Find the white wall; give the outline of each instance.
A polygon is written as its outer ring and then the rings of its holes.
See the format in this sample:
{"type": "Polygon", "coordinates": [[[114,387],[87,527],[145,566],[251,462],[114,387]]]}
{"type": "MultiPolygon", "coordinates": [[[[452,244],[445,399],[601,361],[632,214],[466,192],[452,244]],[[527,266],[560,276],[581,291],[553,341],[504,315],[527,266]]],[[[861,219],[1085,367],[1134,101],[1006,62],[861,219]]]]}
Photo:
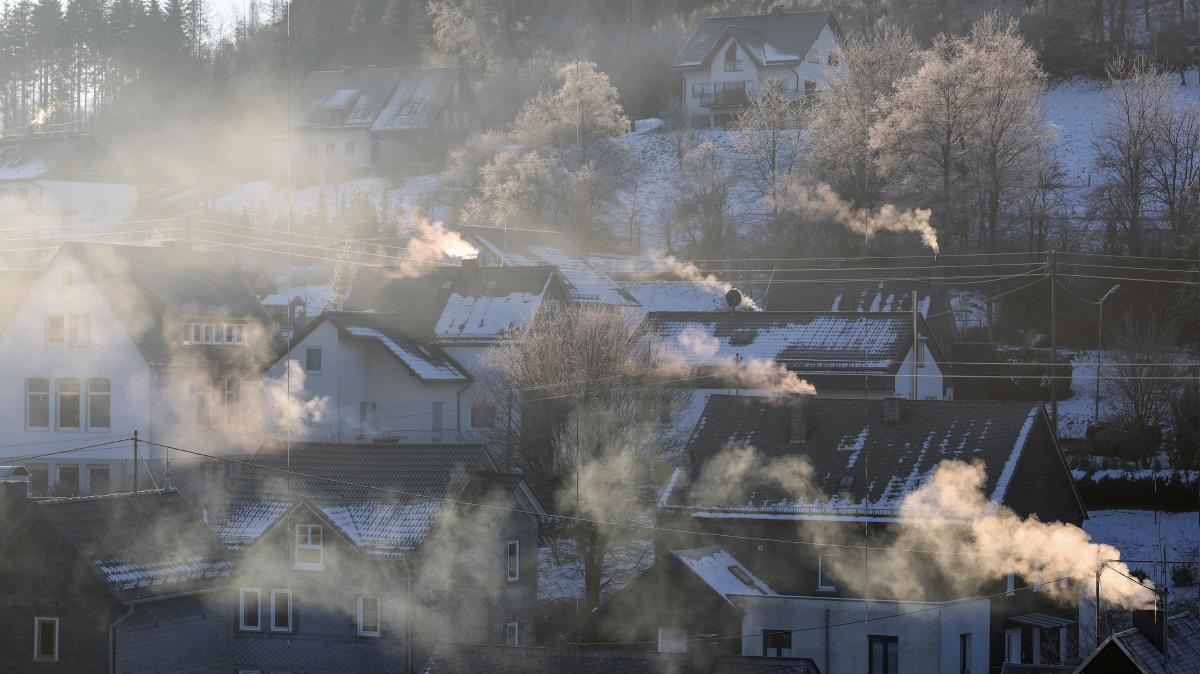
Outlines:
{"type": "Polygon", "coordinates": [[[111,223],[111,227],[90,227],[79,229],[88,233],[108,231],[115,228],[117,224],[132,217],[136,211],[138,202],[137,188],[134,184],[52,180],[36,180],[0,183],[0,228],[29,228],[39,233],[62,235],[71,233],[73,227],[95,223],[111,223]]]}
{"type": "Polygon", "coordinates": [[[959,634],[972,633],[972,672],[987,673],[989,633],[989,601],[984,599],[954,604],[944,604],[805,597],[775,597],[740,595],[732,598],[744,612],[742,627],[742,656],[762,656],[762,630],[767,629],[793,629],[791,656],[812,658],[824,672],[867,672],[869,667],[868,653],[869,635],[898,636],[899,672],[958,674],[959,634]],[[829,653],[826,648],[826,610],[831,627],[828,632],[829,653]]]}
{"type": "Polygon", "coordinates": [[[292,134],[292,154],[297,166],[305,167],[311,177],[324,182],[326,178],[333,179],[339,172],[353,170],[363,170],[371,167],[371,141],[369,129],[337,129],[304,131],[292,134]],[[354,155],[346,155],[347,143],[354,143],[354,155]],[[327,144],[332,144],[332,154],[327,154],[327,144]],[[315,147],[315,153],[309,149],[315,147]]]}
{"type": "MultiPolygon", "coordinates": [[[[940,367],[936,363],[927,341],[921,343],[922,355],[921,365],[916,369],[918,394],[916,399],[951,399],[940,367]]],[[[905,398],[912,398],[913,351],[910,347],[895,376],[895,394],[905,398]]]]}

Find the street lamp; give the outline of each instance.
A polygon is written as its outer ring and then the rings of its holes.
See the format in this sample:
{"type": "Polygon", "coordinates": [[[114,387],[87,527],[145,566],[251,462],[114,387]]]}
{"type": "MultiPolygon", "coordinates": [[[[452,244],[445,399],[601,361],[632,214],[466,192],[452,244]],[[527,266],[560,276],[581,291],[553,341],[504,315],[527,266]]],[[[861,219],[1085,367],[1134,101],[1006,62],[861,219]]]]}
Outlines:
{"type": "Polygon", "coordinates": [[[1098,329],[1097,334],[1097,347],[1095,379],[1094,412],[1093,424],[1098,425],[1098,421],[1100,394],[1100,378],[1102,347],[1103,309],[1104,302],[1120,288],[1120,284],[1116,284],[1110,288],[1107,292],[1097,303],[1099,306],[1098,329]]]}

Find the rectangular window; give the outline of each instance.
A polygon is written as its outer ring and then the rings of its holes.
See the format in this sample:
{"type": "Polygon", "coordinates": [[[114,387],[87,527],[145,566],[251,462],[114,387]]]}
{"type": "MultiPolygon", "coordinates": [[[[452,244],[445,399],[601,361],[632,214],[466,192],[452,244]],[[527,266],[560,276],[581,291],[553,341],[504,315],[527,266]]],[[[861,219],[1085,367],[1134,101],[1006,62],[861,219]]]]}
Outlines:
{"type": "Polygon", "coordinates": [[[869,635],[869,665],[868,674],[898,674],[899,670],[898,663],[898,636],[869,635]]]}
{"type": "Polygon", "coordinates": [[[111,426],[111,381],[107,378],[88,378],[87,383],[88,405],[87,423],[89,430],[109,430],[111,426]]]}
{"type": "Polygon", "coordinates": [[[322,367],[322,354],[320,346],[315,348],[305,348],[305,371],[310,372],[320,372],[322,367]]]}
{"type": "Polygon", "coordinates": [[[444,426],[443,414],[444,408],[444,404],[439,401],[432,403],[432,416],[431,429],[434,434],[442,433],[444,426]]]}
{"type": "Polygon", "coordinates": [[[233,377],[224,378],[223,404],[224,402],[224,420],[226,425],[231,426],[236,426],[239,418],[240,404],[240,380],[233,377]]]}
{"type": "Polygon", "coordinates": [[[92,495],[102,495],[111,493],[111,489],[110,470],[108,466],[92,466],[88,468],[89,492],[92,495]]]}
{"type": "Polygon", "coordinates": [[[507,646],[514,647],[519,646],[520,632],[520,626],[518,622],[510,622],[506,624],[505,633],[505,642],[507,646]]]}
{"type": "Polygon", "coordinates": [[[1016,593],[1016,583],[1015,574],[1009,573],[1006,578],[1006,596],[1014,596],[1016,593]]]}
{"type": "Polygon", "coordinates": [[[43,496],[47,495],[49,484],[49,468],[45,465],[28,465],[27,467],[30,471],[33,495],[38,496],[43,496]]]}
{"type": "Polygon", "coordinates": [[[825,560],[827,555],[818,555],[817,586],[817,591],[831,592],[836,591],[836,586],[829,574],[825,560]]]}
{"type": "Polygon", "coordinates": [[[686,653],[688,649],[687,631],[685,628],[673,627],[664,627],[660,626],[657,631],[658,643],[658,652],[663,653],[686,653]]]}
{"type": "Polygon", "coordinates": [[[46,317],[45,336],[45,343],[48,345],[63,345],[65,342],[65,317],[61,315],[51,315],[46,317]]]}
{"type": "Polygon", "coordinates": [[[356,149],[354,142],[346,142],[345,147],[345,156],[354,156],[356,149]]]}
{"type": "Polygon", "coordinates": [[[359,596],[357,609],[358,615],[358,622],[357,635],[362,636],[377,637],[381,635],[380,620],[380,598],[373,596],[359,596]]]}
{"type": "Polygon", "coordinates": [[[256,588],[241,588],[240,592],[239,613],[239,629],[243,631],[258,631],[261,627],[260,604],[260,590],[256,588]]]}
{"type": "Polygon", "coordinates": [[[49,378],[28,378],[26,382],[27,407],[26,414],[26,426],[28,430],[48,430],[50,423],[50,399],[49,378]]]}
{"type": "Polygon", "coordinates": [[[506,576],[508,581],[516,581],[520,579],[520,540],[510,540],[507,544],[507,551],[506,576]]]}
{"type": "Polygon", "coordinates": [[[58,467],[57,492],[64,495],[76,495],[79,493],[80,481],[80,470],[78,465],[62,465],[58,467]]]}
{"type": "Polygon", "coordinates": [[[80,426],[80,383],[78,379],[72,378],[62,378],[57,380],[58,398],[58,405],[57,428],[61,430],[78,430],[80,426]]]}
{"type": "Polygon", "coordinates": [[[790,657],[792,645],[792,632],[789,630],[765,629],[762,631],[763,637],[763,655],[767,657],[790,657]]]}
{"type": "Polygon", "coordinates": [[[70,345],[73,347],[85,347],[89,345],[90,339],[90,316],[86,314],[70,315],[70,345]]]}
{"type": "Polygon", "coordinates": [[[478,429],[491,429],[495,428],[495,406],[483,403],[477,402],[472,405],[471,412],[471,427],[478,429]]]}
{"type": "Polygon", "coordinates": [[[305,524],[297,524],[296,528],[295,541],[295,562],[294,567],[298,569],[323,570],[323,550],[322,529],[321,525],[305,524]]]}
{"type": "Polygon", "coordinates": [[[59,642],[58,619],[46,617],[35,617],[34,634],[34,660],[42,662],[56,662],[59,658],[59,642]]]}
{"type": "Polygon", "coordinates": [[[270,630],[273,632],[290,632],[292,628],[292,617],[290,595],[290,590],[284,589],[273,589],[271,592],[271,606],[272,604],[270,630]]]}
{"type": "Polygon", "coordinates": [[[960,635],[960,657],[959,674],[971,674],[972,656],[972,633],[964,633],[960,635]]]}

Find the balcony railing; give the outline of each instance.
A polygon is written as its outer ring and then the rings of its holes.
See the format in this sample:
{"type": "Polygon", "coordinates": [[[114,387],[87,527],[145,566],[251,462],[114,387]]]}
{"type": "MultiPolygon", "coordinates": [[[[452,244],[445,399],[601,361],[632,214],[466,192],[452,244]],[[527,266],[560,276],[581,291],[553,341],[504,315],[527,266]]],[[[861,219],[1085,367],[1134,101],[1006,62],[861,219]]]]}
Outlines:
{"type": "Polygon", "coordinates": [[[701,94],[700,104],[705,107],[734,107],[747,105],[752,99],[754,94],[754,90],[743,88],[728,88],[715,91],[707,91],[701,94]]]}

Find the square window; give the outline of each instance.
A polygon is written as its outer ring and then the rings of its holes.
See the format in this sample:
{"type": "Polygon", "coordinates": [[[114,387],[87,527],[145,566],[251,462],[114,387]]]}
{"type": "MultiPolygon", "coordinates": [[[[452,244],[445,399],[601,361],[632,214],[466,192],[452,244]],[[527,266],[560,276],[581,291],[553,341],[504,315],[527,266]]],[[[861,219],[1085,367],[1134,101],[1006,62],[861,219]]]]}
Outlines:
{"type": "Polygon", "coordinates": [[[65,334],[66,328],[65,317],[61,315],[51,315],[46,317],[45,342],[48,345],[63,345],[65,342],[65,334]]]}
{"type": "Polygon", "coordinates": [[[57,428],[61,430],[78,430],[80,426],[80,383],[78,379],[72,378],[57,379],[58,397],[58,407],[57,428]]]}
{"type": "Polygon", "coordinates": [[[322,526],[313,524],[297,524],[295,535],[295,555],[294,568],[308,570],[323,570],[323,545],[322,526]]]}
{"type": "Polygon", "coordinates": [[[359,596],[358,601],[358,627],[357,632],[359,636],[366,636],[377,637],[381,635],[380,620],[380,598],[375,596],[359,596]]]}
{"type": "Polygon", "coordinates": [[[516,581],[520,579],[520,540],[510,540],[507,545],[507,554],[506,575],[508,581],[516,581]]]}
{"type": "Polygon", "coordinates": [[[290,596],[290,590],[282,589],[273,589],[271,592],[271,605],[272,605],[270,630],[273,632],[290,632],[292,628],[292,616],[290,596]]]}
{"type": "Polygon", "coordinates": [[[90,316],[86,314],[70,315],[70,345],[73,347],[85,347],[89,345],[90,337],[90,316]]]}
{"type": "Polygon", "coordinates": [[[768,629],[762,630],[763,638],[763,655],[767,657],[790,657],[792,645],[792,633],[790,630],[768,629]]]}
{"type": "Polygon", "coordinates": [[[261,627],[260,604],[260,592],[258,588],[242,588],[240,592],[239,613],[239,629],[243,631],[258,631],[261,627]]]}
{"type": "Polygon", "coordinates": [[[322,367],[322,354],[320,346],[315,348],[305,348],[305,371],[310,372],[320,372],[322,367]]]}
{"type": "Polygon", "coordinates": [[[26,412],[26,429],[31,430],[48,430],[50,422],[50,384],[48,378],[28,378],[26,382],[27,407],[26,412]]]}
{"type": "Polygon", "coordinates": [[[59,622],[57,618],[41,617],[35,617],[34,634],[34,660],[42,662],[54,662],[59,660],[59,633],[58,626],[59,622]]]}

